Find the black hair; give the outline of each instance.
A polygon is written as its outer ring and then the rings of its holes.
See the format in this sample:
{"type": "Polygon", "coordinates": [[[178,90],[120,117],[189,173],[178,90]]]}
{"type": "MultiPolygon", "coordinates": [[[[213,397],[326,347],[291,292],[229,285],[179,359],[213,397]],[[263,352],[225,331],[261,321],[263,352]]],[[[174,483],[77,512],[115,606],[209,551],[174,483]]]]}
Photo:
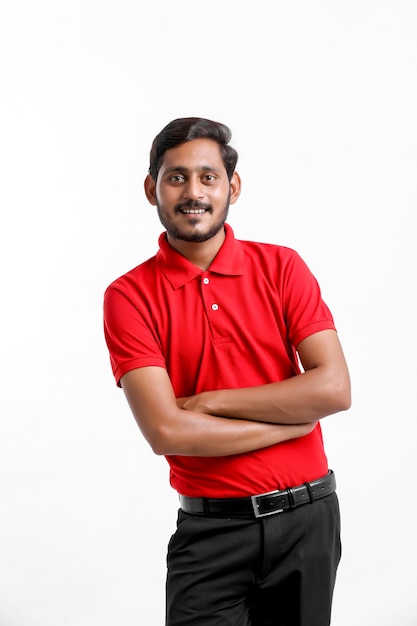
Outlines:
{"type": "Polygon", "coordinates": [[[224,124],[203,118],[193,117],[175,119],[165,126],[154,139],[151,147],[149,173],[156,182],[165,151],[192,140],[202,138],[210,139],[215,141],[219,144],[223,161],[229,181],[234,172],[238,158],[238,153],[232,146],[228,145],[232,135],[230,129],[224,124]]]}

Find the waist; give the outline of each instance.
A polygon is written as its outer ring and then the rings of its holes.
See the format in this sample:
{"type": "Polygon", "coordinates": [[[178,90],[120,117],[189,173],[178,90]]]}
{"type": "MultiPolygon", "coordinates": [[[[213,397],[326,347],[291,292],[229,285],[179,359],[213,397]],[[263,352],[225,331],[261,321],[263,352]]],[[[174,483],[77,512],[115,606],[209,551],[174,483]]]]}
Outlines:
{"type": "Polygon", "coordinates": [[[257,494],[243,498],[196,498],[179,495],[180,507],[184,512],[205,517],[229,517],[254,519],[288,511],[305,504],[311,504],[318,500],[330,495],[336,491],[336,482],[334,473],[331,469],[326,475],[316,480],[293,487],[281,490],[275,490],[267,493],[257,494]]]}
{"type": "Polygon", "coordinates": [[[267,492],[276,489],[301,484],[307,481],[326,474],[329,469],[324,449],[319,423],[315,430],[307,436],[285,442],[245,454],[222,457],[190,457],[174,456],[166,457],[171,469],[170,476],[171,485],[178,493],[193,497],[224,498],[239,498],[267,492]]]}

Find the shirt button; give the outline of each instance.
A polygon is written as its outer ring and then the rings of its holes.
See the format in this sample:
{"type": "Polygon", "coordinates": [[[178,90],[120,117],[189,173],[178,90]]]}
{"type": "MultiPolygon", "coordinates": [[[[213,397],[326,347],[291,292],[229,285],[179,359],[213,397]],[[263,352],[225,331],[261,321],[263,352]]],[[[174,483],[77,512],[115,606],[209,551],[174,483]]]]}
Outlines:
{"type": "Polygon", "coordinates": [[[219,305],[217,304],[212,304],[211,308],[212,308],[213,311],[217,311],[219,307],[219,305]]]}
{"type": "Polygon", "coordinates": [[[210,281],[209,278],[205,277],[203,278],[203,282],[205,285],[209,284],[210,281]]]}

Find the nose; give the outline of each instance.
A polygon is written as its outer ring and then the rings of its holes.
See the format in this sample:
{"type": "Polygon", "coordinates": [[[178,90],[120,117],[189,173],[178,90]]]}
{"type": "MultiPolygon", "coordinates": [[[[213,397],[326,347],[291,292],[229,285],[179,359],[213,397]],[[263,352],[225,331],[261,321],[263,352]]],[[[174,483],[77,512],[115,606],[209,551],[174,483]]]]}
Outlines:
{"type": "Polygon", "coordinates": [[[194,200],[201,200],[205,194],[204,190],[204,186],[198,176],[190,176],[186,182],[183,187],[183,194],[184,198],[194,200]]]}

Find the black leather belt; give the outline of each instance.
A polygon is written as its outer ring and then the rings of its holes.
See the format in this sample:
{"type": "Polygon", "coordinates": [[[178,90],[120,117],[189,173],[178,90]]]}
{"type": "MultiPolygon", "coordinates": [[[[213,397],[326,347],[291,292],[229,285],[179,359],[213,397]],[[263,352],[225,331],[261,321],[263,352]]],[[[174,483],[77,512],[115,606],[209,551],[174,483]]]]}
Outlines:
{"type": "Polygon", "coordinates": [[[336,491],[336,484],[334,472],[330,470],[326,476],[301,485],[283,490],[279,490],[244,498],[221,499],[201,498],[195,498],[179,495],[180,507],[184,512],[205,517],[232,517],[257,518],[272,515],[293,509],[301,505],[314,502],[331,494],[336,491]]]}

